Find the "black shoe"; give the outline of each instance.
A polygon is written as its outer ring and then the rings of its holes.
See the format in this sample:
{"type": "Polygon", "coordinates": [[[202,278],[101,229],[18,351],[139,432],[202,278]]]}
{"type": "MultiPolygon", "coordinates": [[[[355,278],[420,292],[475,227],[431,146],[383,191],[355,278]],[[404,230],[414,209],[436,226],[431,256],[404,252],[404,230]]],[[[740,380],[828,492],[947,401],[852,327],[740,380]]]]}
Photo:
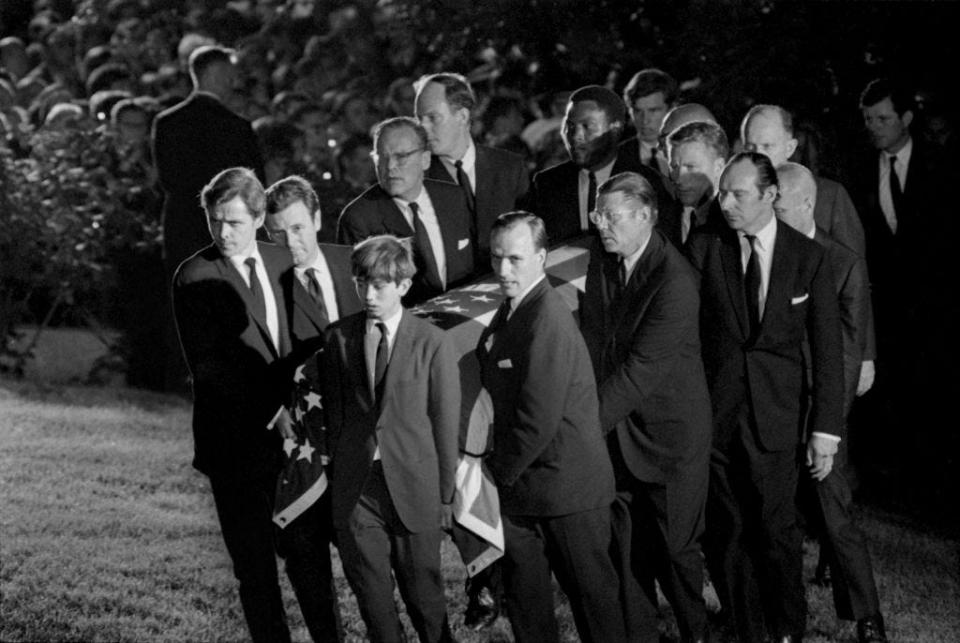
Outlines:
{"type": "Polygon", "coordinates": [[[889,643],[885,631],[884,622],[881,614],[878,613],[873,616],[861,619],[857,621],[857,631],[859,643],[889,643]]]}
{"type": "Polygon", "coordinates": [[[500,612],[498,602],[487,587],[482,587],[479,592],[469,594],[467,607],[464,614],[464,626],[474,631],[477,631],[490,626],[498,617],[500,612]]]}

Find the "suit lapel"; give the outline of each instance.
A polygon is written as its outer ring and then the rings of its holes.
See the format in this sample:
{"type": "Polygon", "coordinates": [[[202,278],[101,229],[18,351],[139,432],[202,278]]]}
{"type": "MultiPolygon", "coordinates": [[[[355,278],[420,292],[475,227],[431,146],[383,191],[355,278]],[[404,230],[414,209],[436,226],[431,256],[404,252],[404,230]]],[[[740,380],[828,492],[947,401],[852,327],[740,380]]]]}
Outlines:
{"type": "Polygon", "coordinates": [[[776,316],[779,311],[789,308],[789,298],[794,294],[790,286],[790,275],[797,274],[796,258],[797,252],[793,245],[793,240],[790,234],[792,229],[786,231],[787,225],[779,224],[773,246],[769,280],[763,313],[758,336],[762,334],[769,320],[776,316]]]}
{"type": "Polygon", "coordinates": [[[311,323],[315,326],[318,331],[322,331],[328,325],[329,321],[321,312],[317,304],[303,286],[299,279],[297,279],[295,274],[292,269],[289,273],[291,284],[292,295],[295,306],[300,309],[311,323]]]}
{"type": "Polygon", "coordinates": [[[728,295],[736,316],[743,337],[747,338],[750,334],[750,327],[746,305],[744,290],[744,279],[739,238],[736,232],[728,228],[720,234],[720,255],[722,268],[728,291],[728,295]]]}
{"type": "Polygon", "coordinates": [[[273,342],[267,326],[265,316],[255,313],[257,306],[249,287],[232,263],[230,259],[221,255],[217,264],[221,275],[232,284],[240,294],[245,304],[247,314],[258,330],[268,350],[274,357],[278,357],[278,352],[273,342]]]}

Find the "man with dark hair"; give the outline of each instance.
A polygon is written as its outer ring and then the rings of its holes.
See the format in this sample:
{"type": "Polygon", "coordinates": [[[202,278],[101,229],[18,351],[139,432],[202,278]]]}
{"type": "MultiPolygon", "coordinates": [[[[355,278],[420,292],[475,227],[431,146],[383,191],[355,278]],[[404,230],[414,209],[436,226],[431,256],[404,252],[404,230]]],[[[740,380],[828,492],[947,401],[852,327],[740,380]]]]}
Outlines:
{"type": "Polygon", "coordinates": [[[633,172],[613,176],[598,188],[598,208],[592,215],[606,253],[592,262],[588,270],[584,305],[580,309],[581,325],[597,375],[601,423],[616,474],[617,498],[613,506],[614,538],[628,640],[658,643],[656,579],[674,609],[683,642],[707,640],[706,608],[703,598],[703,562],[698,538],[703,534],[711,434],[710,403],[700,353],[698,322],[699,300],[696,275],[682,255],[655,227],[657,216],[654,190],[647,180],[633,172]]]}
{"type": "Polygon", "coordinates": [[[724,225],[717,194],[719,181],[729,150],[726,134],[720,126],[715,123],[704,121],[692,121],[673,130],[667,137],[667,148],[671,169],[671,175],[678,199],[683,209],[672,226],[662,228],[679,248],[686,243],[693,230],[708,225],[724,225]]]}
{"type": "Polygon", "coordinates": [[[611,176],[624,171],[638,172],[650,181],[658,189],[658,209],[662,212],[669,210],[673,202],[654,169],[641,165],[637,155],[630,156],[620,153],[618,147],[625,124],[626,110],[624,102],[613,92],[596,84],[578,88],[569,98],[562,127],[562,136],[571,160],[535,174],[533,184],[533,205],[535,212],[543,218],[551,244],[567,240],[591,229],[589,215],[595,208],[595,198],[597,186],[611,176]]]}
{"type": "Polygon", "coordinates": [[[676,106],[679,96],[678,84],[670,75],[658,69],[650,68],[639,71],[633,76],[624,89],[623,99],[636,129],[636,136],[621,143],[621,153],[635,156],[644,164],[658,171],[663,178],[669,176],[669,163],[664,153],[660,148],[660,128],[668,111],[676,106]]]}
{"type": "Polygon", "coordinates": [[[427,142],[433,157],[426,174],[427,178],[458,184],[464,192],[472,215],[480,261],[486,265],[490,229],[498,214],[515,209],[529,189],[529,181],[523,158],[516,154],[504,150],[476,144],[471,135],[471,120],[476,101],[472,88],[462,75],[447,72],[420,77],[414,85],[417,92],[415,102],[416,115],[427,134],[427,142]]]}
{"type": "MultiPolygon", "coordinates": [[[[886,641],[885,628],[865,536],[854,521],[852,513],[852,493],[846,476],[847,444],[844,440],[839,446],[832,470],[822,479],[804,476],[800,483],[802,508],[809,508],[821,543],[820,565],[830,565],[836,614],[839,618],[856,621],[860,643],[878,643],[886,641]]],[[[842,244],[828,236],[815,220],[815,203],[818,197],[817,184],[812,173],[802,165],[788,162],[777,167],[780,193],[774,207],[777,219],[823,246],[834,276],[842,329],[844,379],[843,418],[846,422],[859,385],[863,356],[868,344],[867,332],[871,308],[869,283],[864,259],[842,244]]]]}
{"type": "Polygon", "coordinates": [[[279,276],[289,265],[289,255],[281,249],[255,240],[264,219],[264,189],[253,172],[244,168],[230,168],[218,174],[203,188],[201,198],[213,243],[180,264],[173,281],[173,304],[181,345],[193,379],[193,431],[195,447],[194,466],[209,477],[221,529],[239,585],[240,598],[252,640],[265,643],[290,640],[278,580],[272,518],[276,482],[282,455],[281,442],[289,431],[289,418],[281,407],[289,393],[292,373],[281,360],[290,351],[286,316],[279,276]]]}
{"type": "Polygon", "coordinates": [[[578,632],[582,641],[619,643],[626,640],[615,569],[610,556],[610,504],[614,497],[613,473],[600,431],[595,379],[586,345],[566,305],[545,278],[546,234],[543,220],[525,211],[502,214],[493,225],[491,236],[491,261],[505,299],[490,326],[483,331],[476,350],[483,385],[490,395],[494,411],[492,453],[484,460],[498,488],[505,538],[503,565],[506,605],[515,639],[520,643],[558,641],[558,632],[551,583],[552,570],[569,598],[578,632]]]}
{"type": "Polygon", "coordinates": [[[802,538],[797,525],[795,501],[799,471],[798,453],[802,432],[807,426],[806,461],[811,474],[819,479],[830,473],[838,444],[845,436],[842,414],[843,383],[840,326],[832,273],[822,247],[786,225],[778,224],[773,210],[778,191],[777,175],[766,154],[747,152],[734,155],[721,174],[719,198],[727,226],[694,231],[688,243],[687,254],[700,275],[700,326],[702,353],[712,405],[714,428],[707,510],[706,559],[721,601],[741,641],[801,641],[805,630],[806,604],[802,573],[802,538]]]}
{"type": "MultiPolygon", "coordinates": [[[[209,243],[204,213],[197,203],[197,196],[205,184],[220,171],[232,167],[249,167],[262,181],[264,176],[262,159],[256,137],[249,123],[226,107],[225,103],[232,93],[236,75],[230,50],[206,46],[197,48],[190,56],[190,73],[195,89],[188,98],[157,116],[153,124],[153,154],[160,186],[164,194],[162,213],[163,231],[163,257],[168,284],[177,266],[185,259],[209,243]]],[[[171,359],[166,366],[168,387],[175,389],[182,387],[182,367],[171,359]]],[[[174,344],[171,328],[167,342],[174,344]]]]}
{"type": "Polygon", "coordinates": [[[374,130],[375,162],[378,182],[345,207],[339,219],[337,239],[339,243],[354,244],[370,236],[386,234],[412,238],[418,271],[405,300],[410,305],[419,303],[467,281],[475,276],[477,268],[474,236],[469,209],[463,191],[449,183],[423,178],[431,160],[425,129],[411,117],[395,117],[378,123],[374,130]]]}
{"type": "Polygon", "coordinates": [[[389,235],[370,237],[356,246],[350,262],[364,310],[332,324],[325,332],[325,351],[320,355],[324,406],[331,463],[331,491],[332,513],[345,574],[357,598],[369,640],[378,643],[404,640],[394,598],[394,575],[409,616],[422,642],[452,641],[447,621],[440,556],[442,529],[451,527],[458,445],[460,409],[459,369],[452,341],[443,331],[405,310],[401,303],[416,270],[409,244],[389,235]]]}

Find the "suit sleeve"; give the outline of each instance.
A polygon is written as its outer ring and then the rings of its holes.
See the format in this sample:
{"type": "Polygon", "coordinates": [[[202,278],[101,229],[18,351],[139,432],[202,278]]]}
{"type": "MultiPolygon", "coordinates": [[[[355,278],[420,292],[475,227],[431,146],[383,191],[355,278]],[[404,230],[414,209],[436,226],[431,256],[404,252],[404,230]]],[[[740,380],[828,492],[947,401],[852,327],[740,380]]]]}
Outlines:
{"type": "Polygon", "coordinates": [[[809,426],[811,433],[823,433],[845,438],[845,426],[843,420],[843,360],[837,358],[843,351],[836,287],[826,254],[822,250],[815,255],[817,262],[811,283],[810,304],[807,310],[807,332],[811,349],[812,377],[812,408],[809,426]]]}
{"type": "Polygon", "coordinates": [[[342,212],[338,220],[337,233],[337,243],[343,245],[353,245],[366,238],[357,222],[359,217],[355,215],[355,211],[348,206],[342,212]]]}
{"type": "Polygon", "coordinates": [[[857,258],[845,275],[836,275],[839,282],[839,311],[842,333],[844,371],[844,395],[843,418],[848,416],[858,384],[863,355],[869,298],[868,286],[860,269],[861,259],[857,258]]]}
{"type": "Polygon", "coordinates": [[[430,365],[429,406],[428,411],[432,424],[434,441],[438,459],[441,501],[445,504],[453,503],[458,452],[461,395],[458,363],[451,339],[445,333],[434,354],[430,365]]]}
{"type": "Polygon", "coordinates": [[[838,183],[835,195],[835,199],[832,205],[834,215],[831,228],[828,232],[830,236],[839,241],[861,257],[865,256],[865,234],[855,206],[849,194],[843,186],[838,183]]]}
{"type": "Polygon", "coordinates": [[[656,293],[641,321],[634,330],[628,356],[614,373],[601,383],[599,390],[601,426],[604,433],[609,432],[619,422],[648,403],[651,395],[660,388],[665,378],[676,372],[676,363],[683,351],[687,337],[695,336],[690,326],[696,324],[699,306],[697,293],[682,280],[674,279],[665,283],[656,293]]]}
{"type": "Polygon", "coordinates": [[[498,455],[490,464],[498,483],[509,486],[541,455],[558,434],[564,413],[566,393],[573,378],[573,369],[577,367],[571,338],[564,333],[558,324],[549,319],[549,315],[541,315],[531,334],[527,357],[523,363],[514,366],[521,369],[518,379],[520,389],[509,443],[498,442],[493,446],[498,455]]]}

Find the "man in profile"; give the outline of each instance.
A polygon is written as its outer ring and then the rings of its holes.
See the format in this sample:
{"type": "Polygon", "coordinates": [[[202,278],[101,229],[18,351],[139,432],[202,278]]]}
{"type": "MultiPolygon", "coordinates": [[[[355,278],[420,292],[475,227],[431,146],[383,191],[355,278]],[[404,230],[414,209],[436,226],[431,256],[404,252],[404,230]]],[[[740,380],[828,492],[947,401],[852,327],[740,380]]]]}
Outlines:
{"type": "Polygon", "coordinates": [[[201,197],[213,243],[180,264],[173,281],[174,314],[184,355],[193,378],[193,431],[195,448],[194,467],[209,477],[224,541],[233,563],[243,609],[252,640],[265,643],[290,641],[279,585],[272,522],[275,487],[282,460],[282,440],[289,435],[289,419],[282,407],[290,392],[292,372],[281,359],[289,353],[289,339],[280,276],[290,264],[289,254],[281,248],[256,241],[257,230],[264,224],[265,191],[254,173],[247,168],[230,168],[216,175],[202,190],[201,197]]]}
{"type": "Polygon", "coordinates": [[[470,212],[463,190],[449,183],[425,178],[425,173],[431,162],[426,131],[415,119],[408,117],[395,117],[378,123],[374,130],[374,155],[378,184],[371,187],[344,208],[339,220],[337,239],[341,244],[355,244],[370,236],[386,234],[412,239],[417,271],[404,301],[411,306],[424,301],[474,278],[477,268],[477,254],[470,212]]]}

